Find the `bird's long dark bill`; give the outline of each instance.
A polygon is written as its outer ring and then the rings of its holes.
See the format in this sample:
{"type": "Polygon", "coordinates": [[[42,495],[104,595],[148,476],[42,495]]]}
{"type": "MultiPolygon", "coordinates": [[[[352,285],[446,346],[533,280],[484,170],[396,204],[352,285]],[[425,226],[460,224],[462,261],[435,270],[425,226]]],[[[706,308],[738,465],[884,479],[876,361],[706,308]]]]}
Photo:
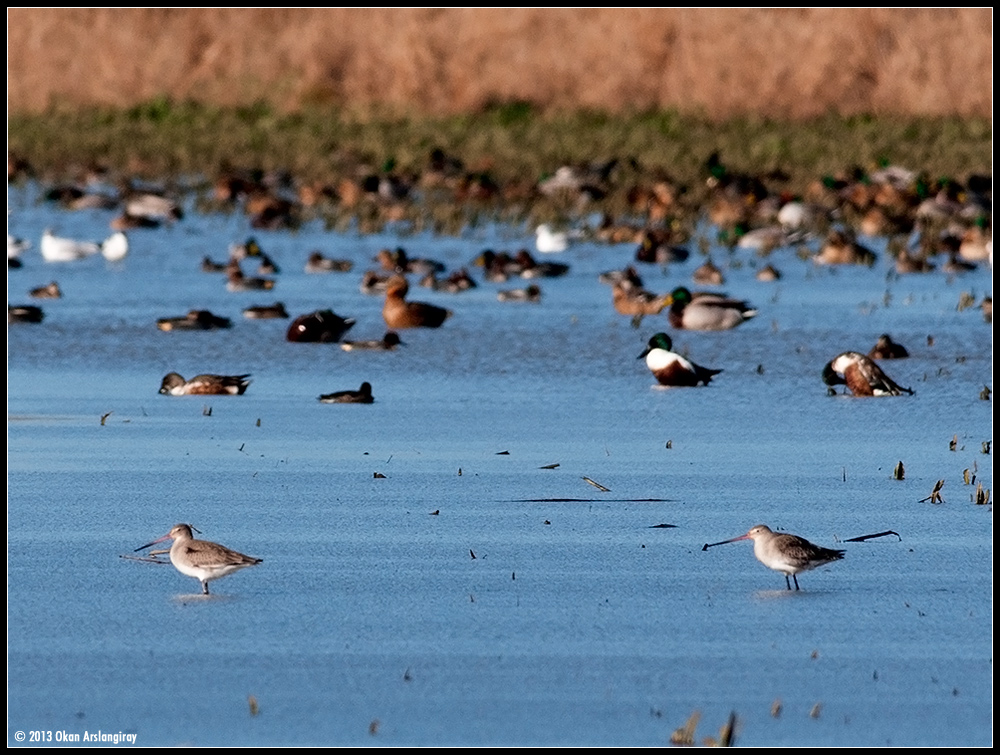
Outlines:
{"type": "Polygon", "coordinates": [[[145,549],[150,547],[153,545],[163,542],[168,539],[170,539],[169,535],[160,538],[140,547],[135,549],[133,552],[138,552],[145,549]]]}
{"type": "Polygon", "coordinates": [[[703,551],[708,549],[708,548],[720,545],[727,544],[748,539],[748,535],[744,535],[738,537],[710,544],[705,544],[703,547],[703,551]]]}
{"type": "Polygon", "coordinates": [[[640,355],[638,355],[637,359],[642,359],[647,356],[650,352],[651,350],[650,348],[646,348],[640,355]]]}
{"type": "Polygon", "coordinates": [[[822,371],[822,378],[825,384],[829,386],[833,386],[846,384],[844,379],[839,376],[832,368],[832,362],[828,362],[824,367],[822,371]]]}

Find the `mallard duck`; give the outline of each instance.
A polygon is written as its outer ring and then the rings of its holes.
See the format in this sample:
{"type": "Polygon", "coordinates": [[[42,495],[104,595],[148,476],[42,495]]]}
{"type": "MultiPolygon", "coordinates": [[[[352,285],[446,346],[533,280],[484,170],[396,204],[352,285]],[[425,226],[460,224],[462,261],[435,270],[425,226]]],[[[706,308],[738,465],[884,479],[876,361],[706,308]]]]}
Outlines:
{"type": "Polygon", "coordinates": [[[714,331],[731,329],[754,317],[758,312],[744,301],[729,298],[722,294],[700,293],[693,294],[685,287],[677,287],[667,298],[667,303],[670,307],[668,315],[669,321],[672,326],[679,329],[714,331]]]}

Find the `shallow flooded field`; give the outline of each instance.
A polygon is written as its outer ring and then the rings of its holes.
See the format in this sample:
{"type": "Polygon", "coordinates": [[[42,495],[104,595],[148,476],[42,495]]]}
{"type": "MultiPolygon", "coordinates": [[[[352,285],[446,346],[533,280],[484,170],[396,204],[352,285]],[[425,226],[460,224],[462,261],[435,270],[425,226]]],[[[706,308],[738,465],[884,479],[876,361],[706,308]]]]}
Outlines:
{"type": "Polygon", "coordinates": [[[253,231],[244,216],[188,214],[170,227],[128,232],[129,254],[113,264],[99,255],[68,263],[46,263],[38,252],[42,232],[98,241],[109,235],[110,210],[67,212],[38,200],[38,186],[8,188],[9,232],[33,243],[8,275],[8,303],[41,305],[45,319],[8,328],[8,744],[21,744],[16,732],[134,734],[139,745],[550,746],[663,746],[698,711],[697,744],[736,715],[736,745],[992,745],[992,502],[976,505],[977,486],[992,492],[992,328],[977,305],[992,292],[992,269],[897,275],[882,238],[861,238],[879,257],[874,266],[818,266],[789,245],[764,258],[752,250],[722,248],[712,227],[699,229],[729,293],[756,306],[758,315],[731,331],[676,331],[663,313],[634,322],[616,312],[601,273],[635,263],[647,289],[664,293],[691,282],[702,255],[664,267],[635,262],[636,245],[577,240],[563,253],[535,254],[531,229],[501,226],[471,228],[462,236],[332,233],[313,223],[295,232],[253,231]],[[360,280],[380,248],[396,248],[470,271],[478,286],[457,294],[429,290],[410,275],[410,296],[454,311],[441,328],[403,331],[404,345],[391,352],[345,352],[335,343],[291,343],[284,338],[291,319],[247,320],[243,308],[282,301],[293,318],[323,308],[356,320],[345,339],[382,338],[382,296],[361,293],[360,280]],[[211,584],[211,596],[173,568],[123,558],[180,522],[264,563],[211,584]],[[909,348],[909,358],[880,363],[911,395],[869,399],[829,394],[820,371],[840,351],[868,351],[882,332],[909,348]],[[843,560],[798,575],[800,592],[756,560],[748,542],[702,550],[761,523],[846,552],[843,560]],[[498,302],[497,292],[533,281],[486,282],[471,261],[485,249],[521,249],[571,267],[564,277],[541,280],[538,303],[498,302]],[[280,268],[273,291],[229,292],[223,274],[201,272],[202,257],[220,260],[251,235],[280,268]],[[672,335],[674,349],[700,365],[723,370],[707,387],[661,389],[638,356],[658,330],[672,335]],[[243,396],[165,396],[157,389],[171,371],[252,376],[243,396]],[[156,322],[196,308],[232,319],[229,329],[163,332],[156,322]],[[374,390],[371,405],[325,405],[316,398],[368,381],[374,390]],[[350,273],[307,274],[303,267],[312,250],[354,262],[350,273]],[[34,301],[27,292],[54,280],[63,297],[34,301]],[[768,262],[783,274],[775,283],[755,279],[768,262]]]}

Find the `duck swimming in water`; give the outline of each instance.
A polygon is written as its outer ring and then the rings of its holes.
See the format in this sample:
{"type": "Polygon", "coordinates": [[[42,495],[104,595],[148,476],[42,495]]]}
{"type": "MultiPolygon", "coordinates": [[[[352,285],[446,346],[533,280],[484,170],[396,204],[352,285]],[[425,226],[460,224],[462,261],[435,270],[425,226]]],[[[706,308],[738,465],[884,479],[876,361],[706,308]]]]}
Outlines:
{"type": "Polygon", "coordinates": [[[647,346],[637,358],[645,360],[647,366],[660,385],[669,386],[696,386],[700,383],[707,386],[713,377],[723,370],[702,367],[677,354],[672,351],[672,339],[666,334],[661,332],[653,335],[649,340],[647,346]]]}
{"type": "Polygon", "coordinates": [[[668,315],[670,324],[675,328],[691,330],[716,331],[732,329],[757,315],[757,311],[744,301],[729,298],[722,294],[704,293],[694,293],[685,287],[678,287],[669,295],[667,303],[671,306],[668,315]]]}
{"type": "Polygon", "coordinates": [[[857,352],[843,352],[825,365],[822,372],[823,381],[829,386],[845,385],[854,396],[898,396],[903,393],[914,394],[911,389],[902,387],[886,375],[884,371],[869,357],[857,352]]]}

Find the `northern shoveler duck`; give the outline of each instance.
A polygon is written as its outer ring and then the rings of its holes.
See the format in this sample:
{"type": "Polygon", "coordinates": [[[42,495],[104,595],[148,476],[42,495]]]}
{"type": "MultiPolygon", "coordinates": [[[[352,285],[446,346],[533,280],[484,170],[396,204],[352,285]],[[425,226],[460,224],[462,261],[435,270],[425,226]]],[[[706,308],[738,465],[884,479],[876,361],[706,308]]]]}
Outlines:
{"type": "Polygon", "coordinates": [[[191,526],[187,524],[176,524],[168,534],[136,549],[137,552],[167,540],[173,540],[169,553],[170,561],[181,574],[198,579],[201,584],[203,595],[209,595],[208,582],[226,576],[244,568],[260,564],[262,559],[247,556],[214,542],[194,539],[191,526]]]}
{"type": "Polygon", "coordinates": [[[124,232],[119,230],[112,234],[101,243],[101,253],[105,259],[111,262],[117,262],[122,260],[129,254],[129,241],[127,236],[124,232]]]}
{"type": "Polygon", "coordinates": [[[637,358],[644,359],[650,371],[662,386],[696,386],[701,383],[707,386],[713,377],[723,370],[702,367],[677,354],[672,351],[672,339],[666,334],[661,332],[653,335],[649,340],[647,346],[637,358]]]}
{"type": "Polygon", "coordinates": [[[77,260],[92,256],[100,252],[100,246],[98,242],[78,240],[56,236],[51,229],[46,229],[41,236],[40,251],[44,260],[48,262],[65,262],[77,260]]]}
{"type": "Polygon", "coordinates": [[[46,285],[29,290],[29,295],[33,298],[58,299],[62,296],[61,290],[57,282],[53,281],[46,285]]]}
{"type": "Polygon", "coordinates": [[[353,266],[353,262],[345,259],[333,259],[325,257],[320,251],[316,250],[311,253],[307,259],[305,266],[305,272],[311,274],[315,274],[335,272],[349,272],[353,266]]]}
{"type": "Polygon", "coordinates": [[[712,285],[719,286],[724,284],[724,279],[722,271],[709,259],[692,272],[692,280],[699,285],[712,285]]]}
{"type": "Polygon", "coordinates": [[[317,399],[323,403],[359,403],[370,404],[374,402],[371,383],[363,382],[358,390],[345,390],[322,395],[317,399]]]}
{"type": "Polygon", "coordinates": [[[157,326],[161,331],[226,329],[231,327],[231,319],[215,315],[210,310],[191,310],[188,314],[182,317],[162,318],[157,320],[157,326]]]}
{"type": "Polygon", "coordinates": [[[44,316],[43,310],[39,307],[30,305],[12,305],[8,304],[8,324],[21,323],[31,323],[33,324],[42,323],[44,316]]]}
{"type": "Polygon", "coordinates": [[[883,334],[879,336],[876,344],[871,350],[868,355],[871,359],[892,359],[907,358],[909,354],[906,348],[900,344],[894,342],[889,334],[883,334]]]}
{"type": "Polygon", "coordinates": [[[243,395],[250,383],[249,374],[231,376],[227,375],[207,374],[198,375],[189,380],[185,380],[181,375],[175,372],[171,372],[164,377],[159,390],[159,394],[176,396],[189,395],[243,395]]]}
{"type": "Polygon", "coordinates": [[[387,284],[382,313],[388,327],[395,330],[419,327],[438,328],[453,314],[450,310],[428,303],[406,301],[405,297],[409,289],[409,285],[405,277],[401,275],[395,275],[387,284]]]}
{"type": "Polygon", "coordinates": [[[381,340],[367,340],[345,341],[341,343],[342,350],[346,351],[365,350],[390,351],[395,350],[397,346],[406,345],[401,339],[397,333],[393,331],[387,331],[381,340]]]}
{"type": "Polygon", "coordinates": [[[344,318],[329,310],[319,310],[298,317],[290,324],[286,336],[287,340],[293,342],[318,342],[329,343],[338,342],[342,337],[356,322],[354,318],[344,318]]]}
{"type": "Polygon", "coordinates": [[[498,301],[505,302],[529,302],[536,303],[541,300],[542,293],[540,288],[537,284],[533,284],[521,289],[510,289],[498,291],[497,295],[498,301]]]}
{"type": "Polygon", "coordinates": [[[271,305],[261,305],[248,307],[243,310],[243,316],[249,319],[287,319],[289,315],[283,303],[278,302],[271,305]]]}
{"type": "Polygon", "coordinates": [[[670,308],[668,315],[671,326],[680,329],[710,331],[726,330],[736,327],[757,314],[757,310],[752,308],[744,301],[731,299],[721,294],[699,293],[694,294],[685,287],[678,287],[666,298],[670,308]]]}
{"type": "Polygon", "coordinates": [[[854,396],[897,396],[903,393],[914,394],[911,389],[902,387],[889,378],[873,360],[859,352],[843,352],[825,365],[822,371],[822,377],[827,386],[845,385],[854,396]]]}
{"type": "Polygon", "coordinates": [[[874,252],[856,241],[852,234],[842,230],[833,229],[829,232],[821,250],[812,258],[816,264],[829,265],[861,264],[870,266],[874,264],[876,257],[874,252]]]}

